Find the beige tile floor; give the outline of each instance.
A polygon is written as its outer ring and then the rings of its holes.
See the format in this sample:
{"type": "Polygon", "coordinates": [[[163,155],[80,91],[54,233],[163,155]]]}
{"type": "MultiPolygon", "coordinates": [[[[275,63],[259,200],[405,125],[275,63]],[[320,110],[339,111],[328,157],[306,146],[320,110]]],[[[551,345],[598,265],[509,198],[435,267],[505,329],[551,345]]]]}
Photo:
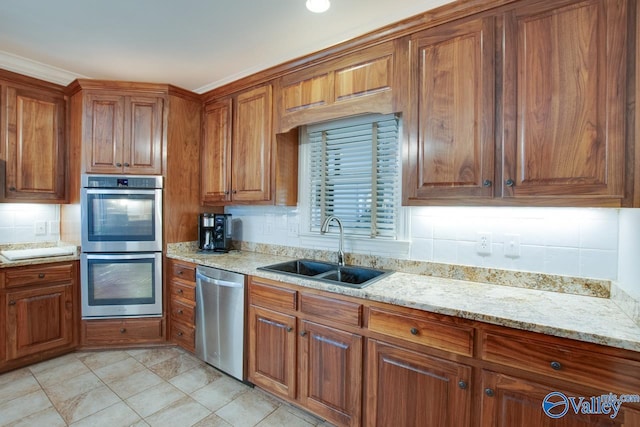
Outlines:
{"type": "Polygon", "coordinates": [[[329,424],[221,373],[178,348],[162,348],[119,351],[77,352],[0,375],[0,426],[85,426],[98,427],[141,426],[202,427],[255,426],[264,427],[289,426],[296,427],[325,426],[329,424]]]}

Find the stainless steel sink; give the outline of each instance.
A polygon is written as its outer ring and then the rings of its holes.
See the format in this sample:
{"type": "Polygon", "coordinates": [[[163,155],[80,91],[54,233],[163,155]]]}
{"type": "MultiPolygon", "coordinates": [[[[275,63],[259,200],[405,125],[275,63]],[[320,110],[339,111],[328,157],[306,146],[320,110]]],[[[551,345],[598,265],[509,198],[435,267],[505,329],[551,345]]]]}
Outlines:
{"type": "Polygon", "coordinates": [[[258,268],[260,270],[285,274],[293,276],[308,278],[324,282],[357,288],[363,288],[376,281],[393,273],[392,271],[356,266],[343,266],[333,263],[304,259],[300,259],[271,265],[258,268]]]}

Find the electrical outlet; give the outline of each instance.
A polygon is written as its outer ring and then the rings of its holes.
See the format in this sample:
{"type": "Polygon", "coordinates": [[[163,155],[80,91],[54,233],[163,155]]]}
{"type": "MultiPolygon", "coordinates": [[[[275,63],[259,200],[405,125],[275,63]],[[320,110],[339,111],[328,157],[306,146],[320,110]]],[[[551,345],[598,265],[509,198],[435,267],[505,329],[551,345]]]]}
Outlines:
{"type": "Polygon", "coordinates": [[[46,221],[36,221],[34,225],[34,234],[37,235],[45,235],[46,233],[46,221]]]}
{"type": "Polygon", "coordinates": [[[287,233],[288,237],[298,237],[299,233],[299,225],[297,221],[288,220],[287,225],[287,233]]]}
{"type": "Polygon", "coordinates": [[[476,252],[480,255],[490,255],[492,250],[492,236],[490,232],[478,232],[477,236],[476,245],[476,252]]]}
{"type": "Polygon", "coordinates": [[[520,235],[516,234],[505,234],[504,251],[504,256],[511,258],[516,258],[520,257],[520,235]]]}

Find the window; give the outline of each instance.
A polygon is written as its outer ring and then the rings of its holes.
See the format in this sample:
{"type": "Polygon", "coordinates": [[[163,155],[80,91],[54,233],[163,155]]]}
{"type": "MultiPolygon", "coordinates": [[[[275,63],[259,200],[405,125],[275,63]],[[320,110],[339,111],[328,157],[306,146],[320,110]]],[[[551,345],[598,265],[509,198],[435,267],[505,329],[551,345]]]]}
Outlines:
{"type": "Polygon", "coordinates": [[[309,204],[309,228],[311,232],[319,232],[323,221],[333,214],[342,220],[345,234],[365,238],[397,239],[398,235],[398,220],[400,168],[399,163],[399,119],[394,115],[371,115],[367,116],[330,122],[308,126],[304,137],[307,145],[309,204]]]}

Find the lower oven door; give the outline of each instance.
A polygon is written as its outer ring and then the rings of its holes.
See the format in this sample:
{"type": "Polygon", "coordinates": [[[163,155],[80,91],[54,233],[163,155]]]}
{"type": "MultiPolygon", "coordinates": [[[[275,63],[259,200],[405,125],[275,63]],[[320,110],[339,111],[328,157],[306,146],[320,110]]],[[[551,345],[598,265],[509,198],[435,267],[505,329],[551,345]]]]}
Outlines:
{"type": "Polygon", "coordinates": [[[81,257],[81,288],[82,318],[117,317],[162,316],[162,256],[161,252],[148,253],[84,253],[81,257]]]}

